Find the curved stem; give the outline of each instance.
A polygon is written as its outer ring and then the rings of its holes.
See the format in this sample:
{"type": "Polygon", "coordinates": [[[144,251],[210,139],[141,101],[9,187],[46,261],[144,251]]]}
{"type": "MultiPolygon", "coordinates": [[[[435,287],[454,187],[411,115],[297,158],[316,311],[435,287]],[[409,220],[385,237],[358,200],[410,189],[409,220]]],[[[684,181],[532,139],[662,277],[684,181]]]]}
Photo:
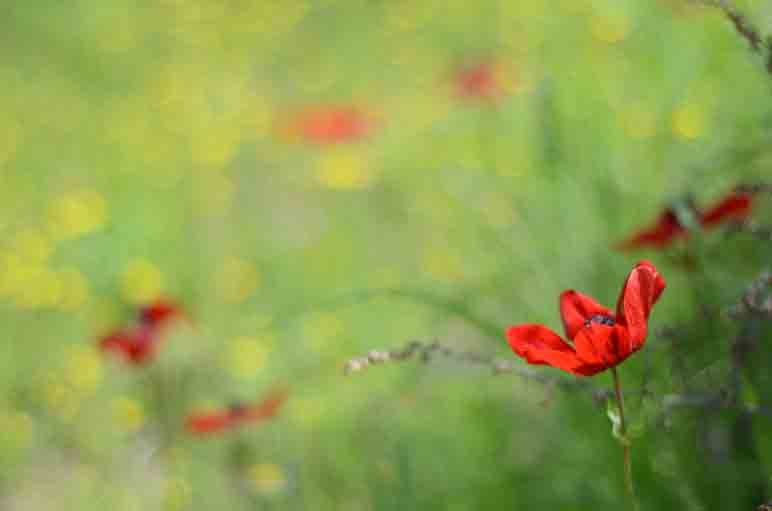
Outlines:
{"type": "Polygon", "coordinates": [[[630,454],[631,448],[630,442],[627,436],[627,431],[624,411],[624,407],[620,379],[616,367],[612,367],[611,370],[613,376],[615,393],[617,403],[619,411],[620,425],[620,433],[622,438],[623,452],[623,458],[625,482],[625,487],[632,504],[632,508],[637,511],[639,508],[634,489],[632,473],[631,458],[630,454]]]}

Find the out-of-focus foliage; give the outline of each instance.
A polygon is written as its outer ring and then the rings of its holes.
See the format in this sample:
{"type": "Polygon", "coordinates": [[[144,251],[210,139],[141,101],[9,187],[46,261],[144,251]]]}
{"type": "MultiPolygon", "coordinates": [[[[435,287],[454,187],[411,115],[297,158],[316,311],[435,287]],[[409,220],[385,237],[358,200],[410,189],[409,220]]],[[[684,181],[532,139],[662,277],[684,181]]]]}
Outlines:
{"type": "MultiPolygon", "coordinates": [[[[91,509],[436,509],[619,509],[624,501],[620,455],[604,411],[588,396],[448,364],[388,367],[345,379],[340,371],[347,358],[370,349],[437,337],[459,348],[509,357],[503,328],[522,321],[556,324],[557,294],[573,286],[612,304],[623,276],[638,256],[652,258],[669,282],[651,326],[685,325],[674,351],[665,337],[653,333],[646,348],[622,367],[632,422],[641,424],[632,457],[643,509],[748,508],[745,480],[771,482],[769,417],[754,416],[757,459],[748,466],[722,455],[729,429],[693,414],[673,415],[662,427],[663,400],[636,395],[645,380],[656,396],[708,388],[726,373],[737,324],[718,313],[703,317],[699,306],[730,307],[772,256],[768,243],[722,232],[694,235],[689,249],[634,254],[614,252],[610,246],[655,217],[666,201],[690,194],[708,202],[739,182],[769,179],[772,160],[770,76],[719,10],[673,0],[427,1],[163,1],[135,3],[83,1],[5,2],[0,12],[0,508],[16,510],[91,509]],[[191,322],[169,332],[156,360],[143,368],[130,367],[97,351],[97,339],[133,316],[136,307],[161,295],[182,302],[191,322]],[[276,419],[207,440],[183,432],[185,413],[253,401],[277,384],[289,389],[290,398],[276,419]],[[691,272],[680,263],[685,255],[699,262],[691,272]],[[308,132],[336,133],[322,141],[308,132]]],[[[767,323],[742,401],[770,407],[768,368],[772,353],[767,323]]],[[[772,8],[764,1],[737,3],[764,34],[772,32],[772,8]]],[[[771,223],[768,197],[753,214],[771,223]]]]}

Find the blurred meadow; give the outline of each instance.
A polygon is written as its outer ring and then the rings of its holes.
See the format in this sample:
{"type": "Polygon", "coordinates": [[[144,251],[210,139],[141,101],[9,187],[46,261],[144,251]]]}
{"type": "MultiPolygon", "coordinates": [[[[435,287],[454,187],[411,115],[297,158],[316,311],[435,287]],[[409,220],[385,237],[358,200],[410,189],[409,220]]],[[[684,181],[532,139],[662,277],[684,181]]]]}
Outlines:
{"type": "MultiPolygon", "coordinates": [[[[112,509],[119,510],[289,509],[332,510],[621,509],[625,500],[620,451],[605,410],[587,394],[449,361],[407,362],[344,377],[345,361],[374,349],[399,347],[416,338],[502,358],[526,367],[509,349],[503,332],[511,323],[538,322],[558,329],[557,295],[575,287],[612,306],[630,266],[643,257],[655,262],[669,284],[651,319],[651,329],[687,322],[706,295],[722,306],[732,304],[772,258],[769,242],[717,232],[695,235],[700,273],[685,271],[676,256],[662,251],[618,252],[611,247],[654,219],[668,202],[688,195],[707,204],[738,184],[772,178],[772,76],[719,9],[677,0],[556,0],[510,1],[310,0],[102,2],[5,2],[0,15],[0,510],[112,509]],[[137,308],[161,298],[176,303],[185,317],[168,330],[153,362],[133,365],[98,348],[103,336],[134,319],[137,308]],[[276,389],[286,389],[287,400],[272,419],[205,437],[185,430],[188,413],[259,401],[276,389]]],[[[676,431],[645,425],[647,414],[661,411],[639,394],[629,398],[633,424],[642,423],[633,448],[633,465],[642,509],[750,509],[740,497],[744,469],[705,461],[691,431],[700,419],[673,419],[676,431]]],[[[625,363],[621,378],[633,393],[645,380],[665,395],[681,384],[663,340],[650,333],[649,345],[625,363]]],[[[686,358],[695,380],[709,387],[714,359],[726,354],[733,326],[719,319],[720,327],[700,329],[686,358]]],[[[757,463],[750,471],[772,484],[770,417],[756,417],[757,463]]],[[[763,34],[772,32],[772,3],[747,0],[736,4],[763,34]]],[[[760,383],[749,399],[763,406],[772,389],[762,369],[760,383]]],[[[758,360],[772,361],[772,337],[766,327],[758,360]]],[[[760,222],[770,224],[770,199],[755,211],[760,222]]],[[[599,388],[612,385],[605,372],[591,379],[599,388]]],[[[556,368],[533,369],[557,378],[556,368]]]]}

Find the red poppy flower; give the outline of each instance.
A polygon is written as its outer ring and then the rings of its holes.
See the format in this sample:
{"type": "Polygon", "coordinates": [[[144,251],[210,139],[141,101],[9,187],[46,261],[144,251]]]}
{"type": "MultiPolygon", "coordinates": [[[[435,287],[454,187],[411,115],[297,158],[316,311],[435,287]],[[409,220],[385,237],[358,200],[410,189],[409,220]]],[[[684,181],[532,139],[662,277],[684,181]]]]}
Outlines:
{"type": "Polygon", "coordinates": [[[141,307],[139,311],[139,320],[144,324],[152,326],[160,326],[166,323],[170,320],[185,317],[179,306],[172,302],[159,299],[159,300],[141,307]]]}
{"type": "Polygon", "coordinates": [[[155,329],[146,325],[141,325],[115,331],[102,338],[99,343],[100,348],[102,351],[114,353],[125,360],[125,361],[134,365],[143,365],[151,360],[155,353],[158,335],[155,329]]]}
{"type": "MultiPolygon", "coordinates": [[[[656,248],[664,248],[680,237],[688,237],[688,229],[682,224],[673,208],[666,208],[652,226],[643,229],[635,234],[630,238],[616,245],[617,249],[626,250],[648,246],[656,248]]],[[[747,218],[751,214],[752,196],[749,192],[732,191],[715,204],[703,211],[698,210],[695,206],[690,206],[694,211],[697,221],[702,228],[709,229],[717,226],[726,221],[739,221],[747,218]]]]}
{"type": "Polygon", "coordinates": [[[293,116],[290,122],[281,127],[280,131],[290,138],[299,138],[306,142],[320,144],[331,144],[351,142],[363,139],[369,136],[375,128],[373,116],[353,106],[317,106],[302,111],[293,116]]]}
{"type": "Polygon", "coordinates": [[[619,364],[644,345],[647,335],[647,323],[650,312],[665,287],[665,281],[649,261],[641,261],[632,269],[623,286],[614,312],[600,304],[590,297],[573,290],[564,291],[560,297],[560,311],[567,341],[545,326],[537,324],[526,324],[510,327],[507,332],[508,341],[513,351],[531,364],[549,365],[577,375],[590,376],[619,364]]]}
{"type": "Polygon", "coordinates": [[[99,340],[100,350],[115,354],[134,365],[143,365],[151,361],[154,357],[159,343],[163,335],[164,328],[174,319],[184,317],[182,310],[174,303],[162,300],[157,301],[140,307],[138,313],[138,323],[114,331],[99,340]]]}
{"type": "Polygon", "coordinates": [[[657,248],[664,248],[679,237],[687,235],[687,229],[681,224],[675,211],[671,208],[666,208],[661,214],[654,225],[643,229],[635,234],[630,238],[618,244],[617,248],[623,250],[647,246],[651,246],[657,248]]]}
{"type": "Polygon", "coordinates": [[[751,212],[752,202],[752,194],[745,192],[739,192],[735,191],[730,193],[700,215],[700,225],[704,228],[708,228],[719,224],[725,221],[730,220],[740,221],[748,218],[751,212]]]}
{"type": "Polygon", "coordinates": [[[186,421],[186,428],[190,433],[203,435],[218,433],[250,423],[258,422],[275,416],[287,397],[287,392],[283,390],[278,390],[272,392],[257,405],[249,405],[239,404],[233,405],[226,409],[205,413],[195,413],[189,416],[186,421]]]}
{"type": "Polygon", "coordinates": [[[462,67],[455,73],[454,79],[455,93],[460,99],[472,101],[483,100],[487,100],[492,101],[500,99],[505,93],[505,89],[504,84],[501,78],[501,70],[499,66],[493,62],[480,62],[462,67]]]}
{"type": "Polygon", "coordinates": [[[496,94],[497,88],[493,66],[489,63],[481,63],[462,69],[456,74],[456,80],[457,92],[460,97],[477,97],[488,98],[496,94]]]}

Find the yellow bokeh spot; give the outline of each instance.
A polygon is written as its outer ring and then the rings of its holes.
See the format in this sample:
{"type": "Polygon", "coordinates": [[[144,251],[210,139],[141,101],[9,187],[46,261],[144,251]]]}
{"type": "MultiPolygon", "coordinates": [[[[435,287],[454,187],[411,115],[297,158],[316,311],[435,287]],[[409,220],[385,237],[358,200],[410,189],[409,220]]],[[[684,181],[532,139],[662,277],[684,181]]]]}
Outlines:
{"type": "Polygon", "coordinates": [[[17,271],[17,286],[15,290],[15,302],[18,307],[23,308],[52,307],[56,306],[59,302],[62,293],[63,285],[57,273],[47,267],[35,265],[22,265],[17,271]]]}
{"type": "Polygon", "coordinates": [[[103,369],[102,360],[96,351],[90,348],[83,346],[79,346],[72,348],[67,359],[66,368],[66,380],[74,391],[87,395],[93,393],[101,383],[103,378],[103,369]]]}
{"type": "Polygon", "coordinates": [[[191,145],[192,157],[193,162],[209,165],[224,165],[232,160],[241,142],[241,134],[239,126],[231,127],[227,129],[218,129],[213,132],[210,125],[206,130],[202,130],[199,137],[198,135],[191,145]]]}
{"type": "Polygon", "coordinates": [[[318,312],[307,315],[303,320],[302,327],[304,341],[308,346],[317,351],[322,351],[328,347],[329,342],[341,337],[345,330],[345,326],[342,320],[333,313],[318,312]]]}
{"type": "Polygon", "coordinates": [[[321,155],[317,163],[317,181],[323,186],[331,189],[348,190],[365,188],[371,185],[374,177],[364,157],[353,149],[347,148],[345,149],[332,149],[321,155]]]}
{"type": "Polygon", "coordinates": [[[228,303],[240,303],[247,299],[259,288],[262,283],[261,274],[254,264],[238,257],[229,257],[222,264],[215,274],[214,279],[214,288],[218,298],[228,303]]]}
{"type": "Polygon", "coordinates": [[[53,252],[54,248],[50,240],[41,230],[34,228],[27,228],[17,233],[13,240],[12,246],[21,259],[26,263],[35,263],[40,264],[46,262],[53,252]]]}
{"type": "Polygon", "coordinates": [[[122,429],[130,433],[138,431],[145,424],[145,414],[142,405],[136,400],[125,396],[121,396],[113,399],[110,406],[113,419],[122,429]]]}
{"type": "Polygon", "coordinates": [[[76,268],[65,268],[58,271],[58,276],[61,283],[61,294],[58,305],[62,309],[68,311],[75,311],[80,309],[87,303],[89,296],[89,285],[85,276],[76,268]]]}
{"type": "Polygon", "coordinates": [[[150,261],[143,259],[136,259],[129,262],[125,268],[121,278],[121,287],[123,297],[129,302],[135,304],[139,304],[148,302],[156,298],[162,293],[163,287],[163,277],[159,268],[150,261]]]}
{"type": "Polygon", "coordinates": [[[58,417],[67,422],[72,421],[79,412],[81,403],[81,396],[63,383],[51,382],[44,387],[44,392],[43,399],[47,407],[58,417]]]}
{"type": "Polygon", "coordinates": [[[680,107],[673,112],[672,123],[674,134],[680,138],[687,140],[693,140],[703,135],[706,129],[707,120],[704,110],[697,105],[692,105],[688,104],[680,107]]]}
{"type": "Polygon", "coordinates": [[[164,511],[179,511],[188,507],[191,500],[192,493],[192,489],[189,483],[184,479],[180,477],[172,477],[166,481],[162,507],[164,511]]]}
{"type": "Polygon", "coordinates": [[[11,410],[0,412],[0,438],[6,439],[14,446],[18,448],[23,448],[28,446],[31,441],[34,430],[34,423],[32,419],[28,414],[22,412],[11,410]]]}
{"type": "Polygon", "coordinates": [[[273,343],[273,337],[269,334],[265,334],[259,337],[238,337],[232,341],[228,354],[227,366],[236,377],[247,379],[254,378],[265,365],[268,353],[273,343]]]}
{"type": "Polygon", "coordinates": [[[252,466],[248,469],[247,476],[253,487],[259,493],[265,495],[269,495],[281,492],[287,485],[287,479],[281,466],[271,463],[260,463],[252,466]]]}
{"type": "Polygon", "coordinates": [[[645,108],[641,105],[634,105],[629,106],[620,112],[618,120],[623,130],[627,136],[636,139],[648,138],[656,135],[657,121],[656,115],[650,110],[645,108]]]}
{"type": "Polygon", "coordinates": [[[429,249],[424,252],[421,265],[422,270],[435,279],[448,282],[455,282],[461,280],[463,276],[462,264],[458,258],[444,250],[429,249]]]}
{"type": "Polygon", "coordinates": [[[80,237],[102,229],[107,222],[108,217],[106,200],[100,193],[94,190],[83,190],[55,198],[49,207],[49,231],[54,238],[62,240],[80,237]]]}
{"type": "Polygon", "coordinates": [[[603,43],[612,44],[617,43],[625,39],[629,32],[630,28],[630,20],[625,16],[607,17],[599,16],[592,19],[591,26],[592,33],[595,38],[603,43]]]}

